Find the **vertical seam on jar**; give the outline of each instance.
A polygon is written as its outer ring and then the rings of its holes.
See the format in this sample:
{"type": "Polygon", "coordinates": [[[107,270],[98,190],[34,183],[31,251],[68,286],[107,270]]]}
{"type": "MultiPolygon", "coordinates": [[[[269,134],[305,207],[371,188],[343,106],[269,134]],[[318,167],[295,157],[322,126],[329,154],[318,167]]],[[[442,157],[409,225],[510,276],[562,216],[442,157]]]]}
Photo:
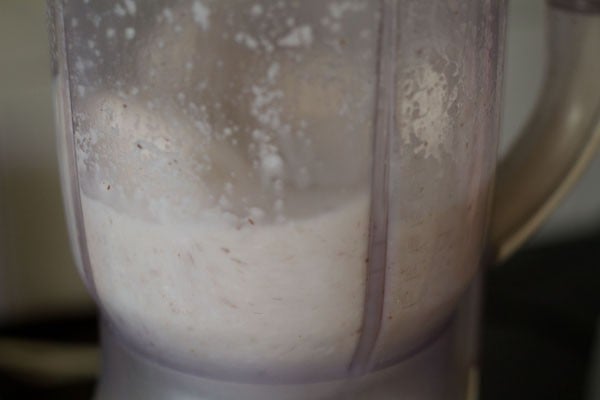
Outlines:
{"type": "Polygon", "coordinates": [[[67,136],[66,143],[68,147],[67,152],[71,158],[68,172],[72,187],[72,193],[68,193],[72,197],[75,216],[76,231],[81,259],[83,271],[85,275],[85,283],[92,297],[96,302],[100,306],[100,300],[97,294],[87,243],[87,238],[81,198],[81,191],[79,181],[79,175],[77,163],[77,153],[75,139],[75,128],[73,118],[73,104],[71,96],[72,91],[71,84],[71,77],[69,73],[69,50],[67,44],[65,25],[65,17],[64,6],[61,1],[57,1],[61,8],[58,12],[60,14],[56,21],[60,21],[61,25],[56,37],[60,35],[57,46],[63,46],[64,56],[64,67],[62,79],[66,80],[65,88],[67,91],[65,98],[68,103],[65,108],[69,114],[68,118],[64,117],[65,125],[70,126],[70,132],[64,132],[67,136]]]}
{"type": "Polygon", "coordinates": [[[373,353],[381,330],[383,310],[387,261],[389,202],[389,178],[390,136],[395,129],[394,113],[395,107],[396,68],[397,0],[381,0],[376,70],[375,104],[371,175],[371,190],[368,247],[367,251],[365,295],[362,324],[357,344],[349,369],[350,375],[361,375],[369,371],[373,365],[373,353]]]}

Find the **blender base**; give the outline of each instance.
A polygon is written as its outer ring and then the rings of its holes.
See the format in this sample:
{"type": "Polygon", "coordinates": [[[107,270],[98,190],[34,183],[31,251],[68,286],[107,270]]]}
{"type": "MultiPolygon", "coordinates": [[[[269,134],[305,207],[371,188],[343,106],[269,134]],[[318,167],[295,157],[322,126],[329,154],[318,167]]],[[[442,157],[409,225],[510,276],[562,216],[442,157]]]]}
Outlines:
{"type": "Polygon", "coordinates": [[[456,394],[463,391],[456,388],[456,381],[466,382],[456,374],[466,375],[466,368],[457,368],[454,328],[454,323],[433,343],[414,356],[398,364],[362,377],[345,379],[319,383],[283,385],[238,383],[218,380],[186,374],[156,363],[128,349],[111,330],[103,321],[102,332],[102,350],[103,362],[102,373],[94,400],[193,400],[303,400],[312,399],[342,400],[383,400],[400,399],[423,400],[439,400],[465,398],[456,394]]]}

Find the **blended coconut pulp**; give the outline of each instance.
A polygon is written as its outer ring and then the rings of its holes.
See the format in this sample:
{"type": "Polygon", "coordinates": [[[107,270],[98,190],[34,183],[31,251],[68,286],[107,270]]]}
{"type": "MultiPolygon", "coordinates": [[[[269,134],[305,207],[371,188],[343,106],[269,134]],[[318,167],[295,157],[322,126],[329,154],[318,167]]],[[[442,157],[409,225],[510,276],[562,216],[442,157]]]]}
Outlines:
{"type": "MultiPolygon", "coordinates": [[[[227,379],[279,381],[323,380],[344,376],[348,373],[362,330],[366,286],[369,201],[367,194],[350,196],[332,209],[312,216],[279,222],[233,224],[226,218],[219,224],[216,217],[203,221],[177,222],[153,221],[123,212],[86,195],[82,196],[86,235],[94,283],[103,311],[119,333],[136,348],[156,359],[188,372],[227,379]]],[[[389,240],[397,244],[390,252],[380,336],[372,359],[385,364],[403,357],[431,338],[451,315],[461,294],[472,278],[477,265],[452,265],[466,259],[440,250],[438,256],[456,257],[443,265],[434,265],[431,244],[440,242],[439,231],[461,216],[454,210],[412,227],[392,222],[389,240]]]]}

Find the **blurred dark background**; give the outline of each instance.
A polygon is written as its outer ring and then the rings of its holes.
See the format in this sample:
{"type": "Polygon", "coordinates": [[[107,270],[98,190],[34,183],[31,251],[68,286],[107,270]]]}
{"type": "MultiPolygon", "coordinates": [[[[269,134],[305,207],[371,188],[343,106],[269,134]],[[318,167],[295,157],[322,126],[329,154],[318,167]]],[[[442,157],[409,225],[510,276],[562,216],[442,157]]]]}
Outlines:
{"type": "MultiPolygon", "coordinates": [[[[55,156],[48,50],[44,0],[2,0],[0,4],[0,206],[0,399],[42,398],[47,399],[89,399],[92,393],[97,360],[93,347],[98,341],[95,309],[78,277],[69,252],[55,156]],[[57,376],[42,379],[30,365],[33,357],[40,366],[53,365],[57,376]]],[[[482,353],[481,399],[562,399],[595,400],[600,398],[600,231],[600,157],[596,157],[586,175],[541,230],[526,246],[502,265],[490,269],[486,276],[482,353]]],[[[513,2],[509,8],[504,116],[500,153],[504,153],[531,110],[542,83],[544,54],[543,1],[513,2]]]]}

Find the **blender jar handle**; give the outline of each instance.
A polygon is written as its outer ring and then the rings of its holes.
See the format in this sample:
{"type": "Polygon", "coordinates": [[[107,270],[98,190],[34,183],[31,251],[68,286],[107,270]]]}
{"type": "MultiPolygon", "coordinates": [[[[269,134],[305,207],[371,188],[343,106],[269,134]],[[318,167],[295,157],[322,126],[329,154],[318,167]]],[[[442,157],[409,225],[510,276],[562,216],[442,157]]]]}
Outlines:
{"type": "Polygon", "coordinates": [[[490,237],[497,262],[502,261],[514,252],[540,225],[559,203],[563,196],[571,189],[595,155],[600,143],[600,80],[598,72],[600,67],[600,0],[549,0],[548,5],[548,64],[544,87],[535,110],[524,128],[524,132],[499,165],[493,202],[490,237]]]}

